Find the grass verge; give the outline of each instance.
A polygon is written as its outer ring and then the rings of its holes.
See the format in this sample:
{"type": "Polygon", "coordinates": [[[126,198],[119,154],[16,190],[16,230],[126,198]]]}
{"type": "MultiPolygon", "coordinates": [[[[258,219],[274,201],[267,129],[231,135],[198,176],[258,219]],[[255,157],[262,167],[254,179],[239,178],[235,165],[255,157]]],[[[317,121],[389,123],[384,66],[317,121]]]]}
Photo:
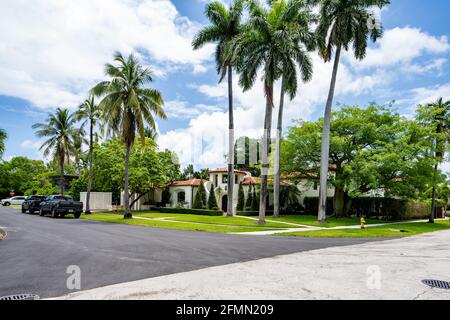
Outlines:
{"type": "MultiPolygon", "coordinates": [[[[326,223],[322,224],[317,221],[317,216],[307,215],[286,215],[279,218],[274,218],[270,216],[266,217],[267,220],[293,223],[319,227],[328,228],[343,226],[351,226],[360,224],[360,218],[338,218],[340,219],[332,218],[328,218],[326,223]]],[[[386,221],[371,219],[366,219],[366,224],[376,224],[387,223],[386,221]]]]}
{"type": "Polygon", "coordinates": [[[414,223],[394,224],[386,226],[366,228],[367,229],[351,229],[329,230],[322,230],[291,233],[284,233],[278,235],[285,236],[310,237],[337,238],[373,238],[396,237],[414,236],[420,234],[450,229],[450,221],[444,221],[438,220],[435,224],[423,223],[414,223]]]}
{"type": "MultiPolygon", "coordinates": [[[[203,231],[221,233],[234,233],[267,230],[273,230],[275,229],[266,225],[260,227],[255,224],[251,226],[231,225],[217,225],[205,223],[191,223],[183,221],[177,222],[171,222],[160,220],[129,219],[123,219],[122,215],[116,214],[93,214],[91,215],[82,215],[82,219],[98,221],[110,223],[116,223],[149,227],[171,229],[195,231],[203,231]]],[[[141,213],[139,214],[133,214],[137,217],[150,217],[155,218],[155,215],[146,213],[141,213]]],[[[164,217],[168,217],[167,213],[164,217]]]]}

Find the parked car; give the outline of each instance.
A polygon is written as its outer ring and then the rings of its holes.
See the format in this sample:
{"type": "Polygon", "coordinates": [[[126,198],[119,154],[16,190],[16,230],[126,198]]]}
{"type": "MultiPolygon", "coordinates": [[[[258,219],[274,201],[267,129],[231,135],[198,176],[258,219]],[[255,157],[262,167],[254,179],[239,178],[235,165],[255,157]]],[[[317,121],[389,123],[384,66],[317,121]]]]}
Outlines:
{"type": "Polygon", "coordinates": [[[40,206],[39,215],[43,216],[50,213],[53,218],[62,217],[72,213],[77,220],[80,217],[83,210],[83,203],[78,201],[74,201],[72,197],[66,196],[54,195],[48,197],[41,202],[40,206]]]}
{"type": "Polygon", "coordinates": [[[16,205],[22,205],[26,198],[25,196],[16,196],[6,199],[4,199],[0,201],[1,205],[5,206],[16,205]]]}
{"type": "Polygon", "coordinates": [[[27,211],[31,214],[35,214],[33,213],[40,210],[40,204],[47,198],[44,196],[40,196],[34,195],[26,198],[26,200],[22,203],[22,207],[21,209],[22,213],[26,213],[27,211]]]}

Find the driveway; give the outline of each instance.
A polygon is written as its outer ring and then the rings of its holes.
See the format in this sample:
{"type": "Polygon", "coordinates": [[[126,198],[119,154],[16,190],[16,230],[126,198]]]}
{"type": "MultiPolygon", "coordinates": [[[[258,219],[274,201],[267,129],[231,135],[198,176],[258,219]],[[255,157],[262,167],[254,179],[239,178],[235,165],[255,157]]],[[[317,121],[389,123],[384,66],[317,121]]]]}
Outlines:
{"type": "Polygon", "coordinates": [[[5,229],[9,235],[0,242],[0,296],[23,293],[37,294],[42,298],[54,297],[73,292],[67,288],[66,281],[70,275],[67,271],[69,266],[78,266],[81,271],[81,290],[85,290],[109,285],[235,263],[331,247],[359,244],[375,240],[353,239],[320,239],[265,236],[252,237],[239,235],[181,231],[102,223],[88,220],[56,219],[34,215],[21,214],[19,210],[0,207],[0,228],[5,229]]]}

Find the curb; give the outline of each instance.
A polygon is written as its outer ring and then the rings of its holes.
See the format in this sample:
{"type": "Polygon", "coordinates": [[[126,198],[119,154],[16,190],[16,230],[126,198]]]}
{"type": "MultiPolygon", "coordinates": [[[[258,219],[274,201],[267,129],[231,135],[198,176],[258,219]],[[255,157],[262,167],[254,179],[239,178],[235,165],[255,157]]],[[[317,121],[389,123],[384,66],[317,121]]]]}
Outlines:
{"type": "Polygon", "coordinates": [[[0,241],[6,239],[7,235],[7,234],[6,230],[5,230],[1,228],[0,229],[0,241]]]}

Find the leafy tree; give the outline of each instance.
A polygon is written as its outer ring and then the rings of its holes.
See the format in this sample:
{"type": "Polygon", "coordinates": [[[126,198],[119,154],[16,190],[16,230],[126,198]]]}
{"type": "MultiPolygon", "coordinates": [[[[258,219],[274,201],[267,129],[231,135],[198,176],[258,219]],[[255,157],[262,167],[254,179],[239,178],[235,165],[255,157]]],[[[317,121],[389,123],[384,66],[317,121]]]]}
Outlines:
{"type": "Polygon", "coordinates": [[[220,83],[227,75],[228,81],[228,104],[229,126],[228,163],[228,193],[230,196],[228,197],[227,216],[233,216],[234,172],[233,164],[234,127],[233,102],[233,57],[226,54],[227,48],[235,37],[241,34],[242,30],[241,22],[244,6],[244,0],[234,0],[228,10],[220,1],[216,0],[206,4],[205,15],[210,20],[210,25],[201,30],[195,37],[192,44],[194,49],[198,49],[208,43],[217,43],[215,56],[218,75],[220,74],[220,83]]]}
{"type": "Polygon", "coordinates": [[[218,210],[217,198],[216,197],[214,189],[214,185],[212,183],[209,191],[208,204],[208,209],[211,210],[218,210]]]}
{"type": "Polygon", "coordinates": [[[87,187],[86,204],[86,208],[85,213],[90,215],[90,195],[92,187],[93,171],[93,159],[94,137],[94,129],[96,125],[100,118],[100,112],[98,106],[95,102],[95,97],[92,95],[87,99],[80,105],[76,114],[79,121],[80,120],[84,120],[81,127],[83,128],[86,124],[89,124],[89,178],[87,187]]]}
{"type": "Polygon", "coordinates": [[[128,219],[132,218],[129,197],[129,164],[131,149],[137,134],[144,143],[145,139],[145,122],[156,131],[154,114],[161,118],[165,119],[166,117],[163,107],[163,99],[159,91],[149,88],[144,87],[145,84],[153,81],[153,73],[149,68],[144,69],[132,54],[126,59],[119,53],[117,53],[114,60],[118,65],[106,64],[106,74],[112,80],[101,82],[91,90],[94,95],[103,97],[99,105],[100,111],[109,133],[120,135],[126,147],[125,160],[125,174],[124,181],[125,203],[125,211],[124,218],[128,219]]]}
{"type": "Polygon", "coordinates": [[[432,206],[429,223],[434,223],[435,212],[436,208],[436,188],[438,173],[438,165],[443,162],[446,150],[448,149],[448,145],[450,141],[450,101],[444,101],[442,97],[435,101],[437,102],[419,106],[417,110],[417,119],[422,125],[433,128],[432,129],[433,134],[430,140],[434,140],[434,146],[433,146],[435,158],[432,193],[432,206]]]}
{"type": "MultiPolygon", "coordinates": [[[[357,107],[342,107],[340,111],[332,113],[331,121],[330,157],[333,174],[330,180],[335,189],[334,204],[334,214],[339,217],[346,215],[350,207],[352,198],[359,197],[371,191],[383,189],[387,195],[406,197],[418,197],[430,181],[432,167],[429,152],[429,145],[426,139],[429,129],[423,127],[412,121],[404,119],[387,107],[371,104],[368,108],[364,109],[357,107]]],[[[296,179],[318,179],[321,155],[320,148],[320,133],[323,128],[323,118],[315,122],[301,122],[290,128],[287,138],[283,143],[283,171],[296,179]]]]}
{"type": "Polygon", "coordinates": [[[46,123],[38,123],[33,125],[32,128],[36,130],[37,137],[42,138],[49,138],[41,146],[40,150],[42,150],[45,157],[52,155],[54,159],[58,161],[60,172],[60,192],[62,196],[64,193],[64,166],[65,162],[70,163],[70,157],[74,151],[74,141],[78,135],[78,133],[74,126],[76,121],[74,115],[70,113],[68,109],[62,109],[58,108],[54,114],[49,114],[46,123]]]}
{"type": "Polygon", "coordinates": [[[209,178],[209,169],[208,169],[204,168],[206,169],[202,169],[199,171],[194,172],[194,175],[193,173],[194,178],[199,179],[208,180],[209,178]]]}
{"type": "Polygon", "coordinates": [[[250,185],[248,190],[248,194],[247,199],[245,205],[245,210],[247,211],[251,211],[252,207],[253,197],[253,189],[252,185],[250,185]]]}
{"type": "Polygon", "coordinates": [[[181,179],[184,180],[189,180],[194,178],[195,171],[194,166],[195,165],[191,164],[184,169],[182,174],[181,175],[181,179]]]}
{"type": "Polygon", "coordinates": [[[245,92],[254,86],[259,70],[263,71],[264,92],[266,99],[264,130],[262,145],[262,165],[260,199],[259,218],[258,223],[265,224],[266,203],[268,194],[269,146],[271,141],[270,134],[272,126],[272,110],[274,106],[273,95],[274,82],[281,77],[283,62],[287,62],[286,53],[289,49],[289,45],[299,40],[294,32],[286,32],[286,25],[295,25],[298,16],[295,12],[297,1],[291,0],[287,4],[283,1],[273,1],[272,6],[268,9],[255,1],[250,1],[249,8],[250,16],[243,33],[235,38],[229,50],[231,55],[235,58],[237,69],[240,74],[239,82],[245,92]]]}
{"type": "Polygon", "coordinates": [[[244,210],[245,202],[245,195],[244,190],[241,182],[239,185],[238,195],[237,210],[238,211],[242,211],[244,210]]]}
{"type": "Polygon", "coordinates": [[[333,52],[335,50],[334,64],[329,92],[325,110],[323,131],[322,135],[321,152],[320,193],[318,220],[324,222],[326,218],[327,185],[329,162],[330,138],[330,128],[331,114],[338,69],[342,49],[347,51],[352,44],[354,54],[357,60],[365,59],[369,36],[373,43],[382,36],[382,28],[370,10],[371,7],[377,5],[380,9],[389,4],[390,0],[358,0],[354,1],[344,0],[308,0],[312,5],[319,5],[319,19],[317,28],[317,32],[319,39],[319,53],[326,63],[331,61],[333,52]]]}
{"type": "Polygon", "coordinates": [[[0,128],[0,160],[3,155],[5,151],[5,142],[7,138],[7,134],[6,131],[0,128]]]}
{"type": "Polygon", "coordinates": [[[146,127],[145,130],[145,135],[146,137],[152,139],[150,140],[156,141],[156,140],[158,136],[158,132],[154,129],[150,127],[146,127]]]}
{"type": "Polygon", "coordinates": [[[19,195],[29,195],[33,194],[48,195],[57,193],[58,189],[53,184],[51,178],[55,173],[54,171],[46,167],[43,161],[31,160],[25,157],[14,157],[9,161],[0,163],[0,194],[7,196],[10,190],[19,195]]]}
{"type": "Polygon", "coordinates": [[[311,80],[313,72],[312,61],[307,52],[314,50],[316,46],[316,38],[312,30],[310,30],[310,23],[312,19],[312,15],[309,6],[303,1],[292,1],[278,0],[280,6],[280,10],[285,10],[288,17],[284,21],[284,26],[279,27],[280,31],[280,36],[287,39],[284,49],[284,56],[282,56],[280,66],[281,88],[275,147],[275,168],[274,191],[274,217],[279,217],[280,213],[280,185],[281,181],[280,162],[280,147],[282,135],[284,104],[285,93],[288,93],[291,100],[296,96],[298,84],[297,73],[297,66],[300,71],[302,81],[307,82],[311,80]]]}

